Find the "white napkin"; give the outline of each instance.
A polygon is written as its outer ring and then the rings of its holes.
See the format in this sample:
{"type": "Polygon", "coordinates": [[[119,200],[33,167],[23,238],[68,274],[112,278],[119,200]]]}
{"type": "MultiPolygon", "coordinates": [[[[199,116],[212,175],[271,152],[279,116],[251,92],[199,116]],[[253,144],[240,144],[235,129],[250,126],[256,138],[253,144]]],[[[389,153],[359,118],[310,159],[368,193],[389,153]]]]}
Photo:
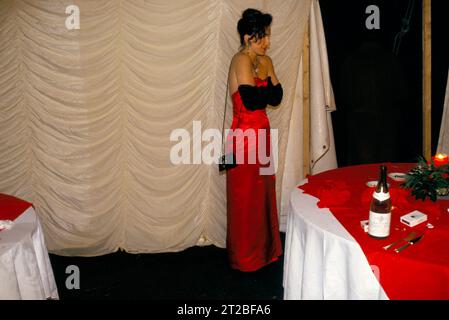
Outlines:
{"type": "Polygon", "coordinates": [[[9,230],[13,227],[14,223],[13,221],[9,220],[0,220],[0,231],[5,230],[3,229],[9,230]]]}

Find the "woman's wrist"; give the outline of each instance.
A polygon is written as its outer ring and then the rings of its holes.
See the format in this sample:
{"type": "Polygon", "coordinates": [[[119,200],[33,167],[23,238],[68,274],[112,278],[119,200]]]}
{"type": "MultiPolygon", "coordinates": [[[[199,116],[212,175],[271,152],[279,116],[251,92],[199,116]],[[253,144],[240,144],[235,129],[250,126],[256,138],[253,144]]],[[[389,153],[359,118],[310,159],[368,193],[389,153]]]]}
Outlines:
{"type": "Polygon", "coordinates": [[[270,76],[271,82],[274,86],[280,83],[279,82],[279,81],[274,72],[275,71],[270,70],[270,72],[268,74],[269,78],[270,76]]]}

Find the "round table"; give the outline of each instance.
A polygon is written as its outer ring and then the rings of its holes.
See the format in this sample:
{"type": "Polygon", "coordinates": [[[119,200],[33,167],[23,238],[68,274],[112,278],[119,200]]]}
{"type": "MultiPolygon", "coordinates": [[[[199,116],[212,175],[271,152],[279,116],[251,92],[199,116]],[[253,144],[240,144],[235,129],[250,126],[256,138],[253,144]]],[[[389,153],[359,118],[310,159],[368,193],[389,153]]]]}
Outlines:
{"type": "Polygon", "coordinates": [[[393,205],[390,236],[382,240],[369,237],[360,223],[368,218],[373,189],[369,182],[378,178],[379,165],[386,165],[389,173],[406,173],[417,165],[410,163],[383,163],[343,167],[310,176],[291,192],[285,245],[284,286],[284,299],[392,299],[396,300],[421,299],[449,299],[449,252],[446,247],[449,240],[449,201],[441,199],[436,201],[415,199],[410,190],[403,188],[403,181],[394,175],[389,175],[390,193],[393,205]],[[412,227],[400,222],[402,217],[416,210],[427,215],[426,223],[422,223],[412,227]],[[406,249],[399,251],[395,250],[407,243],[407,238],[421,240],[406,249]],[[395,243],[390,249],[384,250],[390,243],[395,243]]]}

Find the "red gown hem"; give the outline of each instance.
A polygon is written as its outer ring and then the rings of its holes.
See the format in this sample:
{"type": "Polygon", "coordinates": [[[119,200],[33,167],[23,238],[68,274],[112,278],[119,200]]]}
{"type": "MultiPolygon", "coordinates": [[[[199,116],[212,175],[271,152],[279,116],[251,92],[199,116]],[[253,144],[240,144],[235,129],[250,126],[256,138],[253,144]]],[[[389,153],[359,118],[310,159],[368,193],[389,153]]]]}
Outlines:
{"type": "Polygon", "coordinates": [[[253,272],[258,270],[266,266],[270,265],[270,264],[279,260],[279,257],[283,254],[280,254],[280,255],[273,258],[269,261],[261,264],[254,267],[249,268],[239,267],[234,264],[231,264],[231,268],[237,270],[244,272],[253,272]]]}

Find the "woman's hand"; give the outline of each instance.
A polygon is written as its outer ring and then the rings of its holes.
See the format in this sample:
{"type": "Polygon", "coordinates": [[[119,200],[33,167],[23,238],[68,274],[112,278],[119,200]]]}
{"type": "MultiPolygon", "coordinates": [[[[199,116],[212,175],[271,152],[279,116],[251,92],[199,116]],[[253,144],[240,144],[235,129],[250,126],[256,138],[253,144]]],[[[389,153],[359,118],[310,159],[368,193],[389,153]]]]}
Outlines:
{"type": "Polygon", "coordinates": [[[271,59],[269,56],[265,55],[266,56],[260,56],[259,59],[260,64],[263,65],[264,69],[267,70],[267,77],[271,77],[271,78],[273,85],[276,85],[280,82],[279,81],[275,73],[273,64],[271,59]]]}

